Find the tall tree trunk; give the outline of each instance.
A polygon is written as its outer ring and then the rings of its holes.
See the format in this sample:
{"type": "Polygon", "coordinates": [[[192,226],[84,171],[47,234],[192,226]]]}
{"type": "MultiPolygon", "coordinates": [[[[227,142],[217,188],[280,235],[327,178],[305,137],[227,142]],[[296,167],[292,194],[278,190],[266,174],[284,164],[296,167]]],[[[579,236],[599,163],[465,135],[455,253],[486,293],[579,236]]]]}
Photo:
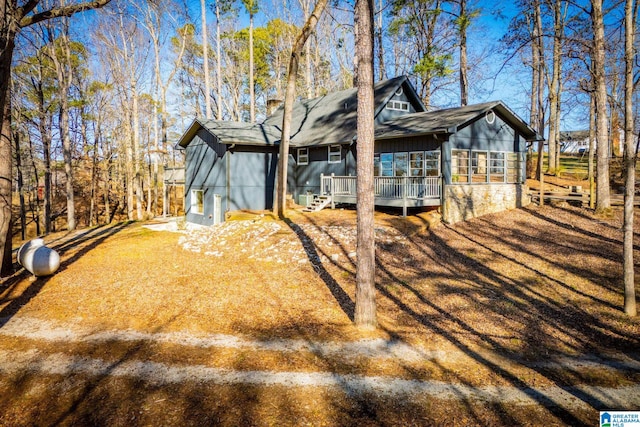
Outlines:
{"type": "MultiPolygon", "coordinates": [[[[544,73],[544,49],[542,35],[542,21],[539,0],[535,0],[534,7],[532,45],[534,82],[531,89],[535,89],[535,93],[532,93],[532,103],[535,102],[535,123],[532,123],[540,135],[544,135],[543,87],[544,73]]],[[[543,138],[538,144],[538,155],[536,172],[536,176],[539,181],[540,189],[540,206],[544,205],[544,140],[543,138]]]]}
{"type": "Polygon", "coordinates": [[[58,83],[59,105],[59,119],[60,137],[62,141],[62,149],[63,155],[65,176],[66,180],[65,185],[67,216],[67,229],[71,231],[75,230],[76,226],[74,194],[73,187],[74,180],[73,176],[72,157],[72,148],[70,135],[69,114],[69,99],[73,73],[69,43],[67,36],[68,29],[65,25],[64,33],[59,39],[59,44],[52,40],[51,51],[51,57],[55,65],[58,83]],[[63,57],[59,59],[56,50],[59,45],[63,57]]]}
{"type": "Polygon", "coordinates": [[[460,87],[461,105],[465,107],[468,103],[468,93],[467,58],[467,19],[466,0],[460,0],[459,21],[460,19],[459,28],[460,43],[459,50],[459,69],[460,87]]]}
{"type": "MultiPolygon", "coordinates": [[[[307,43],[305,39],[304,47],[305,53],[304,57],[305,61],[305,80],[306,98],[309,99],[313,98],[314,93],[312,81],[312,71],[311,56],[310,43],[307,43]]],[[[310,0],[299,0],[302,9],[305,23],[309,20],[310,6],[310,0]]],[[[286,83],[289,83],[288,79],[286,83]]]]}
{"type": "Polygon", "coordinates": [[[373,171],[374,155],[374,92],[373,57],[374,53],[373,26],[373,0],[356,0],[355,7],[355,19],[357,23],[358,33],[355,44],[355,48],[358,60],[357,97],[357,234],[357,250],[356,289],[354,321],[357,326],[364,329],[374,329],[377,325],[375,287],[375,249],[374,216],[374,175],[373,171]]]}
{"type": "Polygon", "coordinates": [[[379,80],[382,81],[387,79],[387,76],[385,62],[385,54],[383,42],[383,9],[382,0],[379,0],[378,19],[376,32],[377,40],[377,48],[379,72],[379,80]]]}
{"type": "Polygon", "coordinates": [[[593,30],[593,50],[591,54],[592,62],[592,70],[594,83],[595,97],[597,148],[596,152],[597,158],[597,187],[596,212],[602,212],[608,210],[610,206],[609,148],[608,129],[607,102],[606,77],[605,72],[605,45],[603,15],[603,0],[591,0],[591,18],[593,30]]]}
{"type": "Polygon", "coordinates": [[[296,83],[299,65],[299,57],[304,46],[309,37],[314,30],[326,5],[328,0],[318,0],[313,11],[306,21],[293,46],[287,76],[287,84],[283,109],[283,116],[282,135],[279,149],[278,164],[278,170],[276,188],[276,197],[273,208],[275,214],[282,219],[286,216],[286,199],[290,133],[293,105],[295,101],[295,95],[296,83]]]}
{"type": "Polygon", "coordinates": [[[40,209],[39,186],[39,175],[34,153],[35,151],[32,140],[29,136],[28,138],[29,142],[29,152],[30,162],[32,167],[33,173],[33,181],[35,182],[36,190],[36,205],[35,212],[32,211],[33,219],[36,225],[36,235],[41,235],[40,214],[40,209]]]}
{"type": "Polygon", "coordinates": [[[220,9],[219,4],[220,0],[216,0],[215,4],[216,24],[216,71],[217,101],[217,113],[216,120],[222,120],[222,76],[221,78],[222,71],[221,62],[222,64],[221,51],[220,19],[220,9]]]}
{"type": "Polygon", "coordinates": [[[209,71],[208,54],[207,26],[206,17],[206,7],[205,0],[201,0],[202,28],[202,38],[203,60],[204,69],[205,91],[205,114],[207,119],[211,119],[211,98],[210,96],[211,92],[209,71]]]}
{"type": "Polygon", "coordinates": [[[143,219],[143,197],[141,164],[140,147],[140,130],[139,103],[137,91],[137,82],[132,80],[132,95],[133,141],[133,158],[134,180],[134,184],[136,208],[136,216],[138,220],[143,219]]]}
{"type": "Polygon", "coordinates": [[[0,0],[0,10],[4,12],[0,16],[0,52],[0,247],[3,251],[0,273],[2,277],[10,275],[13,270],[11,254],[12,242],[11,224],[12,206],[12,158],[11,153],[12,149],[11,132],[11,103],[10,88],[12,56],[15,44],[15,40],[18,30],[18,19],[16,15],[16,0],[0,0]]]}
{"type": "Polygon", "coordinates": [[[16,159],[17,179],[17,183],[19,195],[20,213],[20,218],[21,236],[22,240],[25,240],[26,230],[26,210],[24,194],[24,182],[23,178],[21,157],[20,136],[19,132],[15,131],[14,135],[16,159]]]}
{"type": "MultiPolygon", "coordinates": [[[[538,116],[538,103],[537,96],[539,89],[539,82],[537,69],[539,62],[539,58],[537,44],[535,40],[537,32],[536,33],[535,18],[529,24],[531,28],[532,35],[531,50],[532,63],[531,64],[531,82],[530,105],[530,115],[529,122],[533,128],[537,130],[538,116]]],[[[530,148],[527,159],[527,169],[529,178],[533,178],[540,179],[540,168],[536,169],[534,175],[533,153],[533,149],[530,148]]],[[[541,154],[539,142],[538,151],[538,158],[541,154]]]]}
{"type": "Polygon", "coordinates": [[[255,94],[254,71],[254,57],[253,34],[253,14],[250,12],[249,42],[249,82],[250,104],[250,122],[253,123],[255,122],[255,94]]]}
{"type": "Polygon", "coordinates": [[[590,206],[591,209],[595,209],[596,190],[595,181],[594,164],[595,160],[596,138],[596,122],[595,99],[595,95],[592,91],[590,94],[590,109],[589,142],[588,171],[589,182],[590,206]]]}
{"type": "Polygon", "coordinates": [[[626,0],[625,7],[625,127],[624,167],[625,175],[624,214],[623,259],[624,283],[624,311],[628,316],[637,316],[634,275],[634,250],[633,246],[634,232],[633,228],[634,222],[634,208],[636,161],[636,155],[633,142],[633,127],[634,123],[633,110],[633,90],[634,42],[635,26],[633,18],[633,0],[626,0]]]}
{"type": "Polygon", "coordinates": [[[554,13],[553,61],[553,67],[551,81],[549,87],[549,104],[550,114],[549,118],[548,151],[548,173],[556,176],[557,172],[556,166],[557,162],[557,145],[560,143],[557,140],[557,130],[559,126],[559,94],[561,67],[561,56],[562,32],[564,27],[561,21],[561,0],[555,0],[553,5],[554,13]]]}
{"type": "Polygon", "coordinates": [[[58,7],[48,10],[40,10],[36,13],[28,16],[38,5],[39,1],[31,1],[24,3],[18,9],[17,0],[0,0],[0,64],[0,246],[3,250],[2,263],[0,270],[0,276],[5,276],[11,273],[13,268],[12,263],[11,206],[12,166],[11,152],[12,148],[11,135],[11,123],[10,86],[12,57],[15,45],[15,39],[21,27],[25,27],[35,23],[62,16],[70,16],[78,12],[102,7],[111,0],[99,0],[58,7]]]}

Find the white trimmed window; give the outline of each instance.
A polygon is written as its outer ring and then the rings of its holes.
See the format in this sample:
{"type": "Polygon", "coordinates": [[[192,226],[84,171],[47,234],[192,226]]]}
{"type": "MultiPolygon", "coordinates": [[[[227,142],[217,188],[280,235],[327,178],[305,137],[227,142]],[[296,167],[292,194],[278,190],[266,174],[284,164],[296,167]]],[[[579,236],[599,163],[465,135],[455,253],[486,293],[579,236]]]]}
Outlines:
{"type": "Polygon", "coordinates": [[[190,208],[191,206],[190,212],[194,214],[204,214],[204,191],[201,189],[192,189],[190,196],[190,208]]]}
{"type": "Polygon", "coordinates": [[[469,162],[470,158],[468,150],[452,150],[452,162],[451,166],[452,172],[452,181],[455,183],[464,183],[469,182],[469,162]]]}
{"type": "Polygon", "coordinates": [[[515,153],[510,152],[507,153],[506,170],[506,175],[507,183],[519,183],[522,181],[520,173],[520,168],[519,153],[515,153]]]}
{"type": "Polygon", "coordinates": [[[387,103],[386,108],[386,109],[398,111],[402,111],[409,112],[410,110],[410,106],[409,102],[394,100],[392,100],[387,103]]]}
{"type": "Polygon", "coordinates": [[[489,164],[490,166],[490,182],[505,182],[505,152],[490,152],[489,164]]]}
{"type": "Polygon", "coordinates": [[[424,152],[420,151],[421,152],[413,152],[409,153],[409,171],[411,177],[418,177],[423,176],[424,170],[424,152]]]}
{"type": "Polygon", "coordinates": [[[300,165],[308,165],[309,161],[309,149],[307,148],[301,148],[297,149],[297,164],[300,165]]]}
{"type": "Polygon", "coordinates": [[[408,152],[399,152],[394,154],[394,176],[401,177],[408,176],[408,152]]]}
{"type": "Polygon", "coordinates": [[[440,176],[440,151],[425,151],[425,176],[440,176]]]}
{"type": "Polygon", "coordinates": [[[328,163],[340,163],[342,159],[341,156],[341,146],[339,145],[330,145],[328,148],[328,163]]]}
{"type": "Polygon", "coordinates": [[[471,158],[472,166],[472,182],[487,182],[487,169],[488,153],[485,151],[472,151],[472,160],[471,158]]]}
{"type": "Polygon", "coordinates": [[[393,169],[394,171],[393,162],[393,153],[382,153],[380,156],[380,165],[379,176],[388,177],[393,176],[393,169]]]}

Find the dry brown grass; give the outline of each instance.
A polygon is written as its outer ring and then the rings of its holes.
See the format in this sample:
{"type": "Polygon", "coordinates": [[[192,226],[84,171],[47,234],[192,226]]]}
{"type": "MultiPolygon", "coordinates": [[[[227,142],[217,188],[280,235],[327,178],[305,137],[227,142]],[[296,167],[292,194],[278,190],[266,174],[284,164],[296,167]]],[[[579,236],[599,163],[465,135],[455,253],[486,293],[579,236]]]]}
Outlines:
{"type": "MultiPolygon", "coordinates": [[[[377,274],[379,330],[364,335],[352,325],[355,272],[355,211],[337,210],[305,215],[293,211],[287,223],[249,213],[242,214],[244,228],[215,241],[217,256],[185,250],[178,233],[151,231],[139,223],[128,223],[50,236],[47,241],[61,253],[62,266],[55,276],[33,280],[22,271],[0,284],[0,327],[13,318],[31,318],[98,331],[129,330],[152,333],[187,332],[192,335],[229,334],[248,340],[299,339],[309,343],[377,338],[406,342],[425,352],[441,351],[444,356],[413,361],[325,355],[309,352],[254,351],[249,348],[199,348],[159,342],[54,342],[0,335],[0,349],[98,358],[116,366],[126,361],[139,360],[246,371],[325,372],[446,382],[477,387],[488,385],[517,387],[573,386],[585,384],[613,387],[639,384],[638,370],[593,368],[573,370],[535,363],[595,357],[640,361],[640,321],[622,314],[620,211],[610,219],[594,218],[589,211],[572,207],[535,207],[487,216],[451,226],[434,226],[429,214],[405,218],[377,212],[377,274]],[[279,226],[263,243],[248,242],[266,221],[279,226]],[[291,254],[296,250],[307,262],[291,254]]],[[[458,425],[575,424],[596,423],[597,405],[576,393],[591,406],[571,411],[540,398],[538,405],[528,406],[422,397],[394,398],[377,395],[352,396],[340,390],[329,389],[200,384],[197,380],[161,386],[125,377],[76,375],[66,376],[25,371],[0,376],[0,425],[100,424],[117,425],[406,425],[451,424],[458,425]]]]}

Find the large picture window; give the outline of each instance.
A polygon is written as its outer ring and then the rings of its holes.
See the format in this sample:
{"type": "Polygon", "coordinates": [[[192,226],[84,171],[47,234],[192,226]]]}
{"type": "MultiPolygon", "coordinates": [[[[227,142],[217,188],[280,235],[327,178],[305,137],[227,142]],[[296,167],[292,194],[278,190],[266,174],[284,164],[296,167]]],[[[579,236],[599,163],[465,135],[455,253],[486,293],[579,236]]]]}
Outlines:
{"type": "Polygon", "coordinates": [[[339,145],[330,145],[328,148],[328,163],[340,163],[342,159],[341,158],[341,146],[339,145]]]}
{"type": "Polygon", "coordinates": [[[204,214],[204,191],[200,189],[192,189],[190,196],[190,208],[191,213],[196,214],[204,214]]]}

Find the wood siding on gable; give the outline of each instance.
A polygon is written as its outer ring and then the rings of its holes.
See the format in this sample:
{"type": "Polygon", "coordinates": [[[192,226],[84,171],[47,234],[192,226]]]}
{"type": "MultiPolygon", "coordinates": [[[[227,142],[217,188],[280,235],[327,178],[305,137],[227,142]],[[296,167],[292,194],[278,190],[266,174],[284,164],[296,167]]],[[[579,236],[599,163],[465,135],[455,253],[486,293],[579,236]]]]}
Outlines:
{"type": "Polygon", "coordinates": [[[458,130],[450,139],[452,149],[488,150],[493,151],[520,152],[525,151],[525,141],[512,126],[503,120],[500,116],[496,114],[494,122],[490,124],[483,116],[477,119],[466,126],[458,130]]]}
{"type": "Polygon", "coordinates": [[[215,194],[221,194],[223,202],[223,209],[227,209],[224,202],[226,197],[226,166],[223,160],[226,152],[226,146],[217,142],[216,138],[202,128],[186,148],[185,197],[186,218],[188,222],[204,225],[213,224],[213,207],[215,194]],[[194,214],[191,210],[191,190],[203,190],[204,201],[203,214],[194,214]]]}
{"type": "Polygon", "coordinates": [[[407,95],[407,89],[405,82],[402,87],[403,89],[402,94],[398,95],[394,93],[390,100],[394,100],[401,101],[409,103],[409,111],[405,111],[391,110],[386,108],[386,104],[384,105],[375,119],[375,124],[380,124],[390,120],[396,117],[420,111],[423,111],[422,107],[418,105],[415,101],[408,98],[407,95]]]}
{"type": "Polygon", "coordinates": [[[214,135],[201,129],[186,148],[186,168],[185,199],[187,221],[204,225],[213,225],[213,211],[215,195],[221,196],[221,208],[224,212],[243,209],[258,210],[271,209],[273,205],[275,178],[277,174],[277,147],[257,147],[237,146],[228,151],[226,145],[218,143],[214,135]],[[203,214],[191,213],[191,190],[202,190],[204,198],[203,214]]]}

